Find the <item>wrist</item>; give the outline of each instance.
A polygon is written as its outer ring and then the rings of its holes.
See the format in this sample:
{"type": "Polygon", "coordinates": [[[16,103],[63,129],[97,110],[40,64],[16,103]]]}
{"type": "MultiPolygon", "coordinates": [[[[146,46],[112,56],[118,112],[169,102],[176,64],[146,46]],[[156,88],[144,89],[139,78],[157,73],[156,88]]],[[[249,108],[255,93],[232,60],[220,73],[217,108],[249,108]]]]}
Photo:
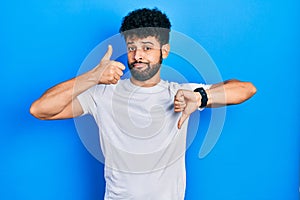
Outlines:
{"type": "Polygon", "coordinates": [[[194,93],[196,97],[197,105],[198,109],[201,105],[201,96],[199,92],[194,92],[194,93]]]}
{"type": "Polygon", "coordinates": [[[212,104],[212,100],[211,93],[210,89],[206,89],[208,90],[205,90],[207,94],[207,100],[208,98],[207,103],[207,107],[208,105],[211,106],[212,104]]]}
{"type": "Polygon", "coordinates": [[[94,82],[92,83],[96,85],[98,84],[101,84],[101,80],[100,79],[102,72],[100,71],[96,68],[92,69],[91,71],[87,72],[87,77],[88,81],[94,82]]]}

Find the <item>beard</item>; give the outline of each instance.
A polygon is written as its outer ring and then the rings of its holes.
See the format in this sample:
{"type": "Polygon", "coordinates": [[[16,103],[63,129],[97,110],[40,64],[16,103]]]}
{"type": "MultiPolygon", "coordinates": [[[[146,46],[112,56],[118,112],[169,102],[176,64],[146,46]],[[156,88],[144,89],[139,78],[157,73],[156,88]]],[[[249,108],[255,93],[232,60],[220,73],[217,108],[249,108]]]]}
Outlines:
{"type": "Polygon", "coordinates": [[[145,81],[151,79],[159,70],[161,66],[162,62],[162,53],[161,53],[159,62],[155,64],[151,64],[147,62],[141,62],[137,61],[130,63],[128,61],[128,64],[131,74],[133,78],[139,81],[145,81]],[[137,63],[141,63],[146,65],[146,68],[142,70],[138,69],[136,69],[133,65],[137,63]]]}

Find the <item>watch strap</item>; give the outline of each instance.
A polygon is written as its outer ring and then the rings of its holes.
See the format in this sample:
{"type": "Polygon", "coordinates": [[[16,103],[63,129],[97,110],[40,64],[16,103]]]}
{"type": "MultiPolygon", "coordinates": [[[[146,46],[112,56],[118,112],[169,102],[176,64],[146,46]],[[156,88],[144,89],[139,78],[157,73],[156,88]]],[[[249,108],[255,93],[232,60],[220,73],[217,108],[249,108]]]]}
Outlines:
{"type": "Polygon", "coordinates": [[[201,103],[200,108],[203,108],[207,106],[208,99],[207,94],[203,87],[199,87],[201,88],[197,88],[193,91],[195,92],[199,92],[201,96],[201,103]]]}

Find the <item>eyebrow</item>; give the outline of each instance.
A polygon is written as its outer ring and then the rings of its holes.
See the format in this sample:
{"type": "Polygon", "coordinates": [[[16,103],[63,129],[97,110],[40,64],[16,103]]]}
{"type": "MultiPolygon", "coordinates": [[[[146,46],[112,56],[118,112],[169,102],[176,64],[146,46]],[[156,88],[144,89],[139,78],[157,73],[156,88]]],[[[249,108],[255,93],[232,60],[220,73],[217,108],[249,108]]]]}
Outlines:
{"type": "Polygon", "coordinates": [[[144,44],[148,44],[155,45],[153,43],[149,41],[141,42],[144,44]]]}
{"type": "MultiPolygon", "coordinates": [[[[144,41],[140,43],[145,44],[149,44],[153,45],[155,44],[149,41],[144,41]]],[[[134,42],[127,42],[127,45],[134,44],[134,42]]]]}

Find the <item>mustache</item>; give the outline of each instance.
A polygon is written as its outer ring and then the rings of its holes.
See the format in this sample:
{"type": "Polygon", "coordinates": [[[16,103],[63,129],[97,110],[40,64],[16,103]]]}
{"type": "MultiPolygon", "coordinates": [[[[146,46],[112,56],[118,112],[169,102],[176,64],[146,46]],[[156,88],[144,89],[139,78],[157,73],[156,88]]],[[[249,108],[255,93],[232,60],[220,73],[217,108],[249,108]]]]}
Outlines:
{"type": "Polygon", "coordinates": [[[129,64],[132,65],[139,63],[148,64],[149,64],[149,62],[135,61],[129,64]]]}
{"type": "Polygon", "coordinates": [[[133,68],[135,64],[141,63],[144,64],[149,65],[149,62],[135,61],[131,63],[129,63],[129,68],[132,69],[133,68]]]}

